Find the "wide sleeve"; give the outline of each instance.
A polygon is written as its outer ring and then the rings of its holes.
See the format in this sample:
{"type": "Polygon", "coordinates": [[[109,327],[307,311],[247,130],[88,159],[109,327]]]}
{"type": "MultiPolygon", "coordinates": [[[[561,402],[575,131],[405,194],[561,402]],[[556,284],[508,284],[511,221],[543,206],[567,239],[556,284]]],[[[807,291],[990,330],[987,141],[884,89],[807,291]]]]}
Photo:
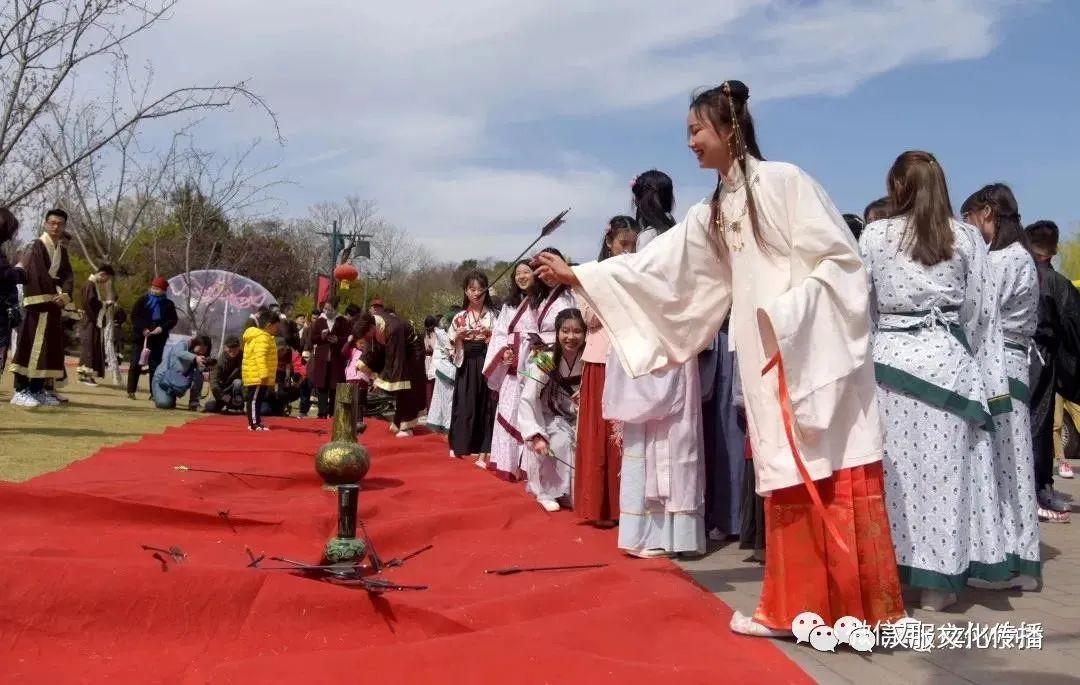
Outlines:
{"type": "Polygon", "coordinates": [[[728,314],[731,304],[731,264],[720,258],[715,244],[707,231],[709,211],[706,205],[698,205],[691,209],[685,220],[654,240],[647,251],[622,255],[573,267],[580,284],[575,290],[578,299],[593,310],[607,330],[611,345],[626,372],[634,378],[654,372],[669,369],[687,362],[710,344],[728,314]]]}
{"type": "Polygon", "coordinates": [[[1008,383],[1003,334],[997,288],[987,246],[975,229],[964,226],[960,235],[966,244],[968,270],[963,303],[961,304],[960,321],[971,351],[982,371],[983,388],[991,415],[999,415],[1010,412],[1012,408],[1008,383]]]}
{"type": "Polygon", "coordinates": [[[517,428],[524,441],[528,442],[532,438],[538,436],[547,440],[549,436],[547,429],[547,421],[543,406],[542,393],[550,377],[540,369],[536,364],[530,363],[525,376],[518,408],[517,419],[517,428]]]}
{"type": "Polygon", "coordinates": [[[484,364],[484,375],[491,390],[498,391],[510,367],[503,361],[503,352],[509,348],[508,344],[509,338],[508,330],[510,321],[516,312],[516,308],[504,305],[496,322],[486,352],[484,364]]]}
{"type": "Polygon", "coordinates": [[[102,306],[102,303],[97,293],[97,290],[93,281],[88,281],[83,287],[81,304],[86,316],[85,320],[91,323],[95,323],[102,306]]]}
{"type": "Polygon", "coordinates": [[[796,420],[803,431],[821,431],[827,428],[856,371],[870,361],[870,330],[868,277],[853,237],[842,217],[821,187],[800,169],[786,180],[785,198],[791,254],[791,288],[756,311],[764,358],[771,360],[779,354],[796,420]]]}
{"type": "Polygon", "coordinates": [[[59,287],[60,293],[63,297],[65,305],[72,301],[74,293],[74,272],[72,267],[67,249],[60,250],[61,256],[61,264],[58,273],[57,279],[59,282],[59,287]]]}

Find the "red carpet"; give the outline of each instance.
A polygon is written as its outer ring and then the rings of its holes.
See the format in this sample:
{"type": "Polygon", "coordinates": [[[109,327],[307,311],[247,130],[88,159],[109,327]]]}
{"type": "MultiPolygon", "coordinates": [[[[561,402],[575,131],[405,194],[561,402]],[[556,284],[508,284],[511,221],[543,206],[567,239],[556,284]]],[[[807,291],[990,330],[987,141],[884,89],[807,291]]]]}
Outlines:
{"type": "Polygon", "coordinates": [[[722,679],[774,683],[813,682],[768,641],[734,636],[726,628],[731,612],[669,562],[627,559],[616,550],[615,533],[577,525],[572,513],[547,514],[516,485],[505,484],[467,462],[449,459],[444,440],[434,435],[399,441],[374,422],[364,437],[374,462],[361,495],[360,512],[384,560],[433,543],[435,548],[384,574],[391,581],[430,585],[429,591],[388,593],[375,599],[363,591],[247,567],[246,545],[256,552],[316,562],[336,520],[334,493],[323,491],[313,470],[313,453],[328,437],[329,421],[278,420],[272,433],[250,434],[239,417],[213,417],[104,451],[68,468],[21,485],[0,484],[0,678],[3,682],[242,683],[368,682],[435,683],[714,683],[722,679]],[[575,564],[609,562],[605,569],[494,576],[482,570],[508,566],[575,564]],[[177,464],[295,476],[296,481],[176,472],[177,464]],[[139,545],[182,548],[189,561],[166,569],[139,545]],[[217,512],[228,510],[236,533],[217,512]]]}

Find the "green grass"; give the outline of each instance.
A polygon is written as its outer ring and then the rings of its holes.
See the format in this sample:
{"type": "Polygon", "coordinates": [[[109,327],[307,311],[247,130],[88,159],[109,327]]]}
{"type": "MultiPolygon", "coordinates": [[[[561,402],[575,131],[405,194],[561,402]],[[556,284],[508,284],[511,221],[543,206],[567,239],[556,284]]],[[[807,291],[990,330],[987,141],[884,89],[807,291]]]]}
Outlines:
{"type": "Polygon", "coordinates": [[[11,405],[12,375],[6,371],[0,379],[0,480],[22,482],[44,473],[60,470],[75,461],[89,457],[103,447],[137,440],[144,434],[164,431],[165,427],[181,425],[200,416],[185,409],[157,410],[147,398],[149,394],[147,379],[141,379],[137,401],[128,399],[124,387],[115,388],[105,383],[95,387],[82,386],[75,379],[74,368],[68,367],[69,383],[58,391],[70,399],[70,403],[61,407],[44,407],[29,409],[11,405]]]}

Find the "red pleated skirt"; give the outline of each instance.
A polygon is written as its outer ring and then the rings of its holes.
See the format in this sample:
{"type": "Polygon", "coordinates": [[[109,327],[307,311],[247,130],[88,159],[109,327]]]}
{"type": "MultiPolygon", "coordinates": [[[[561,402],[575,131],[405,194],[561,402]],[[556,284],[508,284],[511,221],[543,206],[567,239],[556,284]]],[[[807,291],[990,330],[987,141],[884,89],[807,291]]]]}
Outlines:
{"type": "Polygon", "coordinates": [[[619,514],[619,482],[622,456],[620,447],[614,444],[611,423],[602,418],[602,402],[605,377],[605,364],[585,362],[580,390],[576,454],[575,459],[574,512],[585,521],[608,521],[617,519],[619,514]]]}
{"type": "Polygon", "coordinates": [[[853,616],[873,625],[879,622],[891,622],[903,617],[904,607],[885,503],[882,462],[836,471],[831,478],[815,482],[828,516],[832,518],[849,552],[839,548],[834,537],[827,530],[804,484],[776,491],[765,499],[766,536],[766,561],[764,585],[754,621],[773,629],[790,630],[793,618],[804,612],[817,613],[830,627],[841,617],[853,616]]]}

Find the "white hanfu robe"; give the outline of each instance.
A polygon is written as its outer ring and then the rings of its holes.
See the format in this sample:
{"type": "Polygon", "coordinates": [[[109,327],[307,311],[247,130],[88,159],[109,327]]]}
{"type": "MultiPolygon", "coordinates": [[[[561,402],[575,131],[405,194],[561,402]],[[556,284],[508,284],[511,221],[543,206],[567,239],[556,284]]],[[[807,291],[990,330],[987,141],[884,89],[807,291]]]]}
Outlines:
{"type": "Polygon", "coordinates": [[[448,433],[450,424],[456,371],[453,361],[454,350],[447,333],[438,327],[434,330],[435,341],[431,360],[435,378],[435,384],[430,406],[427,413],[426,424],[428,428],[441,433],[448,433]]]}
{"type": "Polygon", "coordinates": [[[557,286],[539,306],[533,311],[536,329],[545,344],[550,346],[555,344],[557,334],[555,324],[558,314],[564,310],[578,307],[573,291],[563,286],[557,286]]]}
{"type": "Polygon", "coordinates": [[[523,444],[517,421],[523,378],[521,374],[529,354],[530,344],[528,334],[538,332],[528,298],[524,298],[518,306],[504,305],[495,324],[485,359],[484,374],[489,388],[498,393],[498,399],[488,468],[494,470],[500,477],[510,480],[517,480],[521,475],[521,467],[523,444]],[[515,355],[514,365],[508,365],[502,357],[507,350],[512,350],[515,355]]]}
{"type": "MultiPolygon", "coordinates": [[[[646,251],[573,267],[581,285],[575,292],[591,306],[606,327],[623,368],[635,378],[684,364],[710,345],[730,311],[730,339],[738,360],[759,495],[803,483],[785,432],[778,392],[776,367],[763,375],[764,368],[777,352],[781,355],[796,426],[795,441],[812,481],[830,477],[834,471],[879,462],[882,457],[882,432],[876,404],[874,371],[870,355],[867,276],[850,232],[829,198],[815,181],[795,165],[749,159],[748,165],[761,227],[769,252],[762,250],[744,226],[742,250],[720,253],[710,222],[710,206],[704,201],[691,208],[683,222],[656,239],[646,251]]],[[[720,198],[727,217],[740,216],[747,195],[739,173],[720,198]]]]}
{"type": "Polygon", "coordinates": [[[573,467],[576,449],[577,395],[581,381],[583,363],[580,354],[571,364],[565,357],[561,359],[558,377],[547,373],[537,366],[534,357],[524,371],[524,381],[518,413],[519,424],[525,444],[523,464],[527,475],[526,490],[540,501],[555,501],[561,498],[570,498],[573,491],[573,467]],[[548,441],[550,454],[542,456],[533,451],[529,443],[536,435],[548,441]]]}
{"type": "Polygon", "coordinates": [[[1032,436],[1030,422],[1029,355],[1035,353],[1032,341],[1038,322],[1038,303],[1040,292],[1037,270],[1032,255],[1017,241],[1003,249],[991,251],[989,257],[997,294],[1005,348],[1005,361],[1013,407],[1012,412],[995,417],[995,439],[998,495],[1001,508],[1000,520],[1009,561],[1015,573],[1036,578],[1041,577],[1040,542],[1034,475],[1032,436]]]}
{"type": "MultiPolygon", "coordinates": [[[[609,353],[603,403],[604,419],[622,421],[623,457],[620,475],[620,506],[618,544],[621,549],[637,553],[649,550],[696,554],[705,553],[706,535],[704,519],[705,471],[701,388],[696,355],[679,367],[641,379],[629,379],[620,366],[613,348],[609,353]]],[[[646,252],[658,245],[656,230],[651,228],[639,234],[637,252],[646,252]]]]}
{"type": "Polygon", "coordinates": [[[873,347],[880,410],[885,426],[885,491],[893,542],[901,581],[914,587],[957,594],[971,577],[997,582],[1009,577],[999,503],[993,441],[994,415],[1011,410],[1004,364],[1004,345],[986,244],[974,228],[954,221],[954,257],[929,267],[914,261],[905,248],[906,216],[868,224],[860,238],[861,251],[870,274],[873,294],[871,306],[877,330],[873,347]]]}

